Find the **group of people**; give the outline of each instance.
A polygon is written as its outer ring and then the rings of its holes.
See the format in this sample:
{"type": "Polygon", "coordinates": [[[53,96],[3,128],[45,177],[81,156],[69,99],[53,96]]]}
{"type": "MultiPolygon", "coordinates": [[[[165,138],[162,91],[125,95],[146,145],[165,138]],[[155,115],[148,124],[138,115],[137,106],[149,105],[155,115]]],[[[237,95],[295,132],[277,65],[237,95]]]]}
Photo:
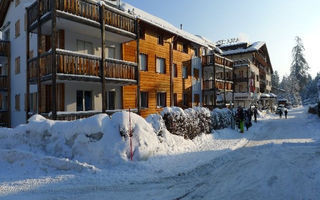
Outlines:
{"type": "Polygon", "coordinates": [[[240,130],[241,133],[244,133],[244,126],[245,126],[247,130],[252,126],[252,117],[254,117],[254,121],[257,122],[257,116],[258,114],[257,107],[254,107],[253,110],[251,108],[245,109],[243,109],[240,105],[237,110],[236,117],[235,115],[237,125],[240,130]]]}

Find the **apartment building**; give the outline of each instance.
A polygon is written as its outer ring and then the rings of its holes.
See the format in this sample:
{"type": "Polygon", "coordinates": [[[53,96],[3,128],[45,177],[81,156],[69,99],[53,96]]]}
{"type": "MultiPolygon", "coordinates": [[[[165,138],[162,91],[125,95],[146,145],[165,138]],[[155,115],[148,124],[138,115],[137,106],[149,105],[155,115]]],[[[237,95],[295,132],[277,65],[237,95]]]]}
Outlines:
{"type": "Polygon", "coordinates": [[[234,88],[235,92],[234,96],[235,106],[242,106],[247,107],[253,104],[262,104],[262,106],[271,106],[272,101],[268,101],[266,97],[274,98],[274,95],[268,95],[271,91],[272,87],[271,82],[271,75],[273,71],[268,52],[267,47],[265,42],[255,42],[251,44],[247,42],[239,42],[234,44],[222,45],[217,45],[223,51],[222,55],[234,61],[234,78],[235,84],[234,88]]]}
{"type": "MultiPolygon", "coordinates": [[[[214,43],[199,36],[194,35],[174,26],[167,22],[130,5],[119,1],[59,0],[38,0],[18,1],[2,0],[0,4],[0,25],[4,40],[0,42],[0,66],[1,70],[0,81],[1,99],[0,116],[1,125],[14,127],[25,122],[32,114],[39,113],[51,119],[70,120],[87,117],[101,112],[111,114],[122,109],[129,109],[140,114],[144,117],[150,114],[160,112],[165,106],[179,106],[184,108],[203,105],[203,65],[202,57],[214,51],[220,52],[214,43]]],[[[223,76],[224,72],[220,71],[217,74],[225,81],[218,86],[225,91],[232,88],[227,81],[227,75],[223,76]]],[[[230,62],[220,55],[216,55],[224,61],[220,64],[231,67],[230,62]]],[[[210,81],[210,76],[205,78],[210,81]]]]}

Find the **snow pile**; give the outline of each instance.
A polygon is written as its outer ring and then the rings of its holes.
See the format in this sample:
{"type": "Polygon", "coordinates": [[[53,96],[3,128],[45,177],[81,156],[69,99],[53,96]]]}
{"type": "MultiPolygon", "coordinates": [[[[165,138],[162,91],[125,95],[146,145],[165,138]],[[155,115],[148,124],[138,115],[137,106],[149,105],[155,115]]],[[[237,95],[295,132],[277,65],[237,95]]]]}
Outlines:
{"type": "Polygon", "coordinates": [[[199,135],[203,133],[210,133],[210,128],[211,122],[210,117],[210,113],[209,109],[200,107],[186,109],[185,111],[180,108],[176,107],[166,107],[161,113],[166,126],[167,130],[173,134],[181,136],[188,139],[192,139],[199,135]]]}

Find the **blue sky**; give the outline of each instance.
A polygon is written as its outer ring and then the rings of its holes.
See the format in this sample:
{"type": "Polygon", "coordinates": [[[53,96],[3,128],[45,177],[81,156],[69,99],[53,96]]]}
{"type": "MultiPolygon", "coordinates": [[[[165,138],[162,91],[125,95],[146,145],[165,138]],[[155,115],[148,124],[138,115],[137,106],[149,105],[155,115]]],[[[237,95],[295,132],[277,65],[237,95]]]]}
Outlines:
{"type": "Polygon", "coordinates": [[[289,70],[291,61],[291,50],[295,43],[294,36],[300,36],[304,43],[306,50],[305,52],[306,58],[311,68],[309,72],[313,77],[320,71],[320,63],[317,59],[320,55],[318,48],[320,47],[320,0],[267,0],[263,1],[251,0],[173,0],[125,0],[125,2],[166,20],[177,27],[183,23],[183,29],[191,33],[202,35],[213,41],[237,37],[245,38],[252,42],[257,41],[266,41],[273,67],[276,70],[282,75],[289,74],[289,70]]]}

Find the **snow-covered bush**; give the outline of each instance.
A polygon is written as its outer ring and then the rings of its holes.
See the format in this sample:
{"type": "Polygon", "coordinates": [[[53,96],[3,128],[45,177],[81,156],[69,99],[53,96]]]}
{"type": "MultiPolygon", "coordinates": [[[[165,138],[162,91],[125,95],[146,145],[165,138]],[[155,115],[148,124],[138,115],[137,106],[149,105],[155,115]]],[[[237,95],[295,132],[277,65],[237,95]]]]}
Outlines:
{"type": "Polygon", "coordinates": [[[212,129],[220,129],[225,128],[231,125],[232,119],[232,111],[226,108],[222,109],[215,108],[211,113],[211,117],[212,129]]]}
{"type": "Polygon", "coordinates": [[[161,113],[167,129],[170,133],[181,136],[184,136],[185,138],[192,139],[198,135],[202,133],[210,133],[210,123],[211,125],[210,116],[210,111],[206,108],[196,107],[198,108],[191,108],[184,110],[180,108],[176,107],[166,107],[161,113]]]}

